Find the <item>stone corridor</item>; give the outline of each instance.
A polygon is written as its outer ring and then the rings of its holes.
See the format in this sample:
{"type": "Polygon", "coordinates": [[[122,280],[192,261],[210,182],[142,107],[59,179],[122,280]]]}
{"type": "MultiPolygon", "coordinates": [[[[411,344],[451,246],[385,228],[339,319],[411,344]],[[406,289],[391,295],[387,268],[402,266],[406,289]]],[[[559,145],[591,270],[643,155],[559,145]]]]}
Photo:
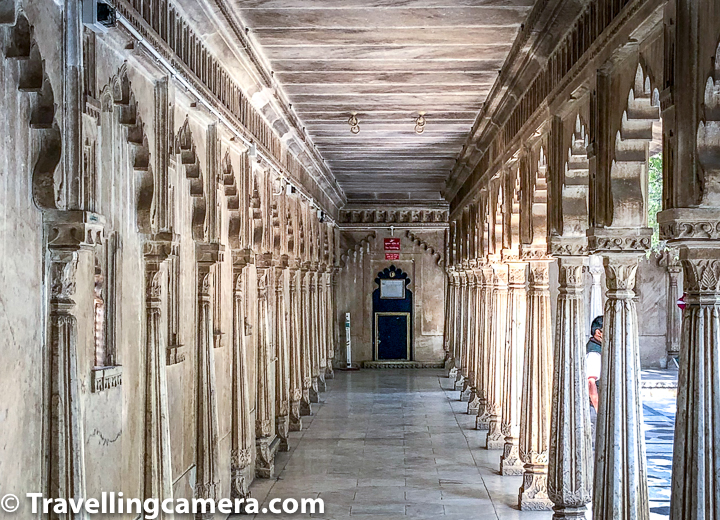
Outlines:
{"type": "MultiPolygon", "coordinates": [[[[445,518],[459,520],[551,519],[552,512],[520,512],[517,507],[517,493],[523,477],[499,476],[497,452],[483,449],[485,433],[475,429],[475,416],[466,414],[467,404],[463,403],[442,370],[367,370],[358,372],[338,372],[305,430],[290,433],[292,451],[276,456],[278,479],[256,481],[251,487],[251,495],[266,505],[272,498],[323,498],[326,514],[313,516],[333,520],[348,518],[395,519],[403,516],[418,519],[445,518]]],[[[675,403],[666,389],[645,389],[643,395],[648,459],[651,520],[668,519],[669,507],[670,463],[672,459],[672,430],[675,403]]],[[[295,518],[299,515],[260,515],[255,518],[295,518]]]]}

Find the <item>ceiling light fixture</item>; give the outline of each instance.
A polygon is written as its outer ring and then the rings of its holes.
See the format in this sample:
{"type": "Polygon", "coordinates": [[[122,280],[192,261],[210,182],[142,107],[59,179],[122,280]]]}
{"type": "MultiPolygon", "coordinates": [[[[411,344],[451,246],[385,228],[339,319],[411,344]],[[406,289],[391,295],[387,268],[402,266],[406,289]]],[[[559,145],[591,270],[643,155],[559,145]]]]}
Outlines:
{"type": "Polygon", "coordinates": [[[350,125],[350,130],[352,134],[358,134],[360,131],[359,123],[358,119],[355,114],[352,114],[348,120],[348,124],[350,125]]]}
{"type": "Polygon", "coordinates": [[[424,113],[422,113],[416,118],[415,123],[416,121],[415,132],[418,134],[422,134],[424,131],[426,123],[426,120],[424,116],[424,113]]]}

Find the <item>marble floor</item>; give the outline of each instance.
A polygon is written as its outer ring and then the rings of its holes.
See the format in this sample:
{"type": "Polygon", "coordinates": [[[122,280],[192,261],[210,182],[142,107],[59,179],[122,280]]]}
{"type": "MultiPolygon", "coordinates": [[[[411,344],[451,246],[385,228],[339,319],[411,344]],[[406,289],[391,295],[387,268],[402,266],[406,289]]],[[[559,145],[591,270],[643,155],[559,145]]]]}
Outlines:
{"type": "MultiPolygon", "coordinates": [[[[256,480],[251,487],[252,496],[261,502],[276,498],[323,498],[326,513],[312,516],[335,520],[348,518],[382,520],[401,518],[427,519],[440,517],[458,520],[550,520],[551,512],[522,512],[517,509],[517,496],[522,477],[501,477],[498,471],[500,452],[483,449],[485,433],[474,429],[474,417],[465,413],[467,404],[458,400],[458,392],[450,390],[451,383],[440,370],[385,370],[337,372],[335,380],[328,382],[329,391],[321,395],[321,403],[314,405],[314,416],[304,418],[304,431],[290,433],[291,452],[277,454],[276,479],[256,480]]],[[[646,422],[651,422],[653,443],[648,445],[649,473],[654,520],[665,518],[665,494],[670,488],[666,464],[668,455],[668,400],[657,411],[653,403],[645,403],[646,422]]],[[[260,515],[256,518],[298,518],[304,515],[260,515]]]]}

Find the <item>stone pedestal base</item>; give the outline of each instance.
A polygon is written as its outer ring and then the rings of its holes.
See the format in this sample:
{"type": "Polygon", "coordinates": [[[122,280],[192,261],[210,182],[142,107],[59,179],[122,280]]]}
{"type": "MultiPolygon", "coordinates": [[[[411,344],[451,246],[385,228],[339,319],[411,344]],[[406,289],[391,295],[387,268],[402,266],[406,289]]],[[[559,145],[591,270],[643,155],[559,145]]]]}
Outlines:
{"type": "Polygon", "coordinates": [[[464,388],[461,392],[460,396],[460,400],[463,402],[469,402],[471,398],[472,391],[471,387],[467,384],[467,379],[464,384],[464,388]]]}
{"type": "Polygon", "coordinates": [[[470,396],[468,403],[468,407],[467,412],[470,415],[477,415],[479,410],[480,405],[480,401],[478,396],[474,389],[473,389],[470,396]]]}
{"type": "Polygon", "coordinates": [[[314,376],[311,386],[308,391],[309,399],[309,403],[319,403],[319,393],[318,378],[314,376]]]}
{"type": "Polygon", "coordinates": [[[479,430],[488,430],[489,428],[489,415],[482,413],[477,416],[476,421],[476,429],[479,430]]]}
{"type": "Polygon", "coordinates": [[[553,503],[549,498],[547,492],[547,473],[528,473],[527,470],[523,477],[523,484],[519,491],[519,506],[522,511],[548,511],[553,509],[553,503]]]}
{"type": "Polygon", "coordinates": [[[330,379],[330,380],[334,379],[334,372],[333,367],[329,364],[326,368],[325,374],[325,378],[326,380],[330,379]]]}
{"type": "Polygon", "coordinates": [[[524,465],[520,459],[519,454],[519,447],[517,443],[517,438],[509,442],[506,437],[500,464],[500,471],[503,476],[522,476],[524,473],[524,465]]]}
{"type": "Polygon", "coordinates": [[[489,423],[489,428],[486,440],[486,448],[489,450],[500,450],[504,449],[505,442],[505,438],[501,431],[498,416],[491,416],[489,423]]]}
{"type": "Polygon", "coordinates": [[[278,416],[276,419],[276,431],[278,439],[280,440],[278,450],[281,451],[289,451],[288,435],[289,429],[289,416],[278,416]]]}
{"type": "Polygon", "coordinates": [[[300,407],[301,409],[301,401],[291,401],[290,405],[289,426],[288,424],[289,431],[302,431],[302,421],[300,407]]]}
{"type": "Polygon", "coordinates": [[[312,415],[311,403],[310,396],[310,389],[304,389],[302,395],[299,405],[300,416],[308,416],[312,415]]]}
{"type": "Polygon", "coordinates": [[[327,387],[325,379],[325,370],[323,367],[320,374],[317,378],[317,384],[319,393],[320,392],[325,392],[327,391],[327,387]]]}
{"type": "Polygon", "coordinates": [[[256,448],[257,452],[256,461],[256,476],[259,478],[272,478],[274,471],[274,460],[280,444],[280,440],[278,436],[261,437],[256,439],[256,448]]]}
{"type": "Polygon", "coordinates": [[[455,380],[457,376],[458,369],[457,368],[453,366],[448,370],[448,374],[447,377],[452,380],[455,380]]]}
{"type": "Polygon", "coordinates": [[[578,519],[586,520],[588,511],[587,506],[583,506],[575,508],[565,508],[561,509],[556,506],[553,510],[554,512],[553,516],[553,520],[578,519]]]}
{"type": "Polygon", "coordinates": [[[458,374],[456,378],[455,383],[454,389],[461,392],[464,386],[464,382],[465,378],[458,371],[458,374]]]}

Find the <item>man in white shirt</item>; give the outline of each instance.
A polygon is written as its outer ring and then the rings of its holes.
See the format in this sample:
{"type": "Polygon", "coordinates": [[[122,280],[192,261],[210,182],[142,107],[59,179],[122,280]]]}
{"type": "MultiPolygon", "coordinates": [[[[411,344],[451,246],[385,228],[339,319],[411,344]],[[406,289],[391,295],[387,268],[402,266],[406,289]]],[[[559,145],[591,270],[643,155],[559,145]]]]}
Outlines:
{"type": "Polygon", "coordinates": [[[599,394],[598,387],[601,376],[602,360],[601,356],[603,332],[603,316],[597,316],[593,321],[591,325],[591,336],[586,346],[586,370],[587,374],[590,403],[590,412],[592,428],[593,445],[594,443],[597,414],[599,403],[599,394]]]}

